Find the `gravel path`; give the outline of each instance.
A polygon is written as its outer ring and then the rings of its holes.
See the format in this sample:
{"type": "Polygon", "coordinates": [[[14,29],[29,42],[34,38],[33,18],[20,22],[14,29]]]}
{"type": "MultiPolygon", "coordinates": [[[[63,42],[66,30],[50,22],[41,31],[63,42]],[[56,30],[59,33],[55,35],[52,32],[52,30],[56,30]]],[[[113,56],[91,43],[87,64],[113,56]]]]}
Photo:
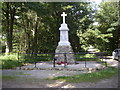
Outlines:
{"type": "Polygon", "coordinates": [[[30,80],[31,79],[27,80],[27,79],[25,80],[21,79],[9,81],[4,81],[3,84],[3,88],[117,88],[118,86],[117,80],[119,80],[115,77],[112,77],[114,78],[104,80],[94,83],[67,83],[63,81],[59,81],[47,80],[38,79],[30,80]]]}
{"type": "MultiPolygon", "coordinates": [[[[104,68],[105,66],[100,63],[98,63],[95,61],[85,61],[87,62],[83,61],[77,61],[78,64],[67,65],[66,68],[70,70],[72,69],[75,70],[82,70],[84,68],[94,68],[92,69],[100,68],[104,68]]],[[[17,66],[17,70],[22,69],[22,70],[26,70],[27,69],[32,70],[37,68],[40,69],[44,69],[48,70],[49,69],[53,69],[53,63],[51,62],[39,62],[41,63],[36,63],[36,68],[35,68],[35,64],[31,64],[20,67],[22,68],[18,67],[17,66]]],[[[56,68],[61,69],[59,68],[64,69],[64,64],[60,65],[57,65],[57,63],[55,68],[58,69],[56,68]]]]}
{"type": "Polygon", "coordinates": [[[74,71],[60,70],[62,71],[56,70],[3,70],[2,74],[5,75],[9,76],[13,76],[14,75],[15,76],[22,77],[26,76],[24,77],[35,77],[40,79],[44,79],[49,78],[60,76],[67,76],[79,74],[83,73],[87,73],[86,72],[80,71],[74,71]]]}
{"type": "MultiPolygon", "coordinates": [[[[3,70],[2,73],[3,77],[2,84],[2,88],[118,88],[118,77],[117,75],[111,78],[99,81],[100,82],[91,83],[91,82],[75,83],[68,83],[64,81],[51,80],[47,80],[46,78],[50,78],[60,76],[67,76],[79,74],[88,72],[86,71],[74,71],[60,70],[62,71],[56,70],[3,70]]],[[[112,64],[112,61],[110,61],[107,62],[112,65],[113,65],[114,64],[115,68],[117,66],[117,62],[114,62],[113,60],[114,63],[112,64]]],[[[97,64],[93,64],[93,66],[91,66],[91,64],[88,65],[91,67],[97,66],[97,64]]],[[[77,68],[79,67],[77,66],[76,66],[77,68]]]]}
{"type": "Polygon", "coordinates": [[[77,83],[66,83],[65,81],[49,80],[48,80],[44,78],[49,78],[57,76],[65,76],[83,73],[84,72],[72,71],[56,71],[52,70],[48,71],[44,70],[3,70],[3,76],[11,76],[15,78],[10,79],[12,78],[4,79],[3,77],[3,83],[2,87],[5,88],[117,88],[118,86],[118,79],[117,75],[109,79],[107,79],[94,83],[89,82],[77,83]]]}

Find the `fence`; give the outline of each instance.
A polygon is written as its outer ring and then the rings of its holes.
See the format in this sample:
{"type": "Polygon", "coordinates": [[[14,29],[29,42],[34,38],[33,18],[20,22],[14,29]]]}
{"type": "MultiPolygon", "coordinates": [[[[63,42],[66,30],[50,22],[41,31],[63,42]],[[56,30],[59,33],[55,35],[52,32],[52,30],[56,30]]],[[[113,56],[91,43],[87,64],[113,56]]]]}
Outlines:
{"type": "MultiPolygon", "coordinates": [[[[54,68],[55,66],[56,68],[57,61],[55,57],[54,57],[56,53],[23,53],[18,53],[18,63],[20,68],[21,66],[27,64],[25,63],[30,63],[34,64],[35,69],[36,67],[36,63],[38,63],[42,61],[48,61],[52,62],[54,68]]],[[[107,62],[103,61],[103,59],[112,59],[105,56],[108,56],[109,53],[107,52],[100,52],[96,53],[86,52],[81,52],[79,53],[57,53],[58,54],[64,54],[64,59],[63,64],[64,62],[64,67],[66,68],[68,60],[67,59],[66,55],[69,54],[74,54],[75,60],[74,64],[77,64],[77,61],[84,61],[85,68],[87,65],[87,61],[96,61],[100,63],[104,63],[105,65],[106,66],[107,66],[107,62]]]]}

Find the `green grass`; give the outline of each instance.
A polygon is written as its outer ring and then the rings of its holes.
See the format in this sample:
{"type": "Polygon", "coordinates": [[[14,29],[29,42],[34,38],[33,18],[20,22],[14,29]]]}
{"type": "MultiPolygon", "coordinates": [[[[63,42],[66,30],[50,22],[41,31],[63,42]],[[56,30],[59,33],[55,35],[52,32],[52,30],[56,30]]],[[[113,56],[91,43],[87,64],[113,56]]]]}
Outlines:
{"type": "Polygon", "coordinates": [[[14,68],[19,65],[18,64],[17,55],[15,54],[11,54],[13,55],[1,55],[0,58],[1,62],[0,60],[0,66],[1,64],[2,68],[7,69],[14,68]]]}
{"type": "Polygon", "coordinates": [[[82,55],[76,54],[75,56],[77,61],[86,61],[84,60],[89,61],[98,61],[98,59],[95,54],[88,54],[82,55]],[[83,59],[83,58],[87,58],[88,59],[83,59]],[[97,59],[92,59],[95,58],[97,59]]]}
{"type": "MultiPolygon", "coordinates": [[[[13,75],[4,75],[6,74],[0,75],[0,77],[4,80],[14,80],[22,77],[19,77],[19,74],[21,76],[32,75],[30,74],[26,74],[22,72],[15,72],[13,73],[11,74],[13,75]]],[[[22,78],[24,78],[23,76],[22,78]]]]}
{"type": "Polygon", "coordinates": [[[8,75],[3,75],[2,78],[2,80],[15,80],[17,78],[19,77],[12,75],[14,76],[8,75]]]}
{"type": "Polygon", "coordinates": [[[47,54],[38,54],[38,56],[30,56],[23,54],[25,55],[21,55],[20,53],[19,58],[19,62],[18,59],[18,54],[11,54],[9,55],[0,55],[0,66],[3,66],[1,67],[0,68],[1,69],[12,69],[18,66],[21,66],[25,64],[23,63],[32,63],[42,61],[48,61],[52,60],[52,56],[47,54]]]}
{"type": "Polygon", "coordinates": [[[53,78],[53,80],[65,80],[67,82],[77,83],[82,82],[94,82],[105,79],[109,78],[113,76],[118,73],[118,69],[117,68],[113,68],[111,67],[97,72],[90,73],[82,74],[71,76],[62,76],[53,78]]]}
{"type": "Polygon", "coordinates": [[[40,56],[24,56],[24,60],[28,62],[35,62],[44,61],[48,61],[52,60],[51,56],[49,55],[50,56],[46,55],[47,56],[43,55],[45,56],[42,55],[40,56]]]}

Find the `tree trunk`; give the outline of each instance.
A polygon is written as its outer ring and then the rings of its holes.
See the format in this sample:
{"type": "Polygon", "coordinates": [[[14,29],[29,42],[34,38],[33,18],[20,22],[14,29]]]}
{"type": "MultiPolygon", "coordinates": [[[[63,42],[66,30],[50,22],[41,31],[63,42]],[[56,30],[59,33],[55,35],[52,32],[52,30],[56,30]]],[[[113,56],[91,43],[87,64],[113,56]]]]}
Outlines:
{"type": "Polygon", "coordinates": [[[10,51],[10,47],[9,42],[10,44],[9,39],[9,3],[7,1],[6,6],[6,36],[7,40],[6,45],[6,53],[9,53],[10,51]]]}
{"type": "Polygon", "coordinates": [[[26,46],[25,45],[26,49],[26,53],[28,53],[29,55],[30,51],[30,35],[29,31],[25,31],[25,33],[26,39],[25,37],[26,41],[25,44],[26,46]]]}
{"type": "Polygon", "coordinates": [[[6,53],[8,53],[12,52],[13,46],[12,47],[13,35],[13,28],[14,22],[15,10],[16,12],[15,6],[13,6],[10,5],[14,3],[9,4],[11,3],[7,2],[6,3],[6,36],[7,40],[6,47],[6,53]],[[13,9],[11,8],[13,7],[13,9]]]}
{"type": "Polygon", "coordinates": [[[10,9],[10,36],[9,34],[10,38],[9,36],[10,40],[10,49],[9,47],[10,51],[11,52],[12,52],[13,46],[12,47],[13,35],[13,30],[14,20],[15,12],[16,10],[14,5],[12,10],[11,6],[10,9]]]}
{"type": "Polygon", "coordinates": [[[38,51],[38,50],[37,46],[38,48],[37,43],[37,39],[38,27],[38,17],[36,17],[36,21],[34,31],[33,40],[32,49],[32,53],[34,53],[34,55],[38,55],[36,54],[35,53],[39,52],[38,51]]]}

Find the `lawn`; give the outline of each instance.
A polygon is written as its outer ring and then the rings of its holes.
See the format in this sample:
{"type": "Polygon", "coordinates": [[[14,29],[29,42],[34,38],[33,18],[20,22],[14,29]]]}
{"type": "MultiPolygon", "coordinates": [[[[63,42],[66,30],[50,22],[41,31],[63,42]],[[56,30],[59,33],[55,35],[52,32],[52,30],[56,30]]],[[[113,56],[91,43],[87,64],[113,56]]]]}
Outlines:
{"type": "Polygon", "coordinates": [[[71,76],[62,76],[53,78],[53,80],[65,80],[67,82],[77,83],[82,82],[94,82],[108,78],[109,78],[117,74],[118,73],[118,69],[117,68],[109,67],[109,68],[96,72],[82,74],[71,76]]]}

